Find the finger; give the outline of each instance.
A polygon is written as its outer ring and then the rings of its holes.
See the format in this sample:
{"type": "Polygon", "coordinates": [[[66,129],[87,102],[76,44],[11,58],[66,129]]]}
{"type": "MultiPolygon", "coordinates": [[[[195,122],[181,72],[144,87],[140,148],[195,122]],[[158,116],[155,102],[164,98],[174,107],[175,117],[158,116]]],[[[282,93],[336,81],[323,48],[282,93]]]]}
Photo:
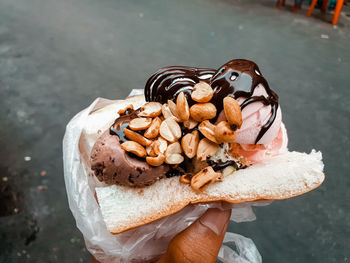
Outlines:
{"type": "Polygon", "coordinates": [[[231,213],[231,210],[208,209],[206,213],[189,227],[177,235],[170,243],[166,254],[157,263],[173,263],[196,262],[207,263],[216,262],[217,256],[224,238],[231,213]]]}

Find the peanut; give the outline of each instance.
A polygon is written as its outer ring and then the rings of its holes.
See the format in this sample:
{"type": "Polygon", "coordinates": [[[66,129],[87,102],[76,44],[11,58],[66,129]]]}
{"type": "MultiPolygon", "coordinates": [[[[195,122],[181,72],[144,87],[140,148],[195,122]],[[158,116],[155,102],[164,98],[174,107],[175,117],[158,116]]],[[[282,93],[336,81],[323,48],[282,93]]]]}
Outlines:
{"type": "Polygon", "coordinates": [[[152,121],[152,119],[150,118],[134,118],[136,119],[132,119],[129,123],[129,128],[132,130],[137,131],[146,129],[151,125],[152,121]]]}
{"type": "Polygon", "coordinates": [[[179,164],[183,162],[184,161],[184,157],[181,154],[181,146],[179,142],[176,142],[169,145],[165,153],[165,162],[168,164],[179,164]]]}
{"type": "Polygon", "coordinates": [[[173,116],[177,118],[176,119],[180,120],[179,114],[178,113],[176,103],[175,105],[174,101],[170,100],[168,100],[168,103],[167,103],[170,110],[173,116]]]}
{"type": "Polygon", "coordinates": [[[181,136],[181,129],[179,125],[175,120],[174,118],[167,118],[161,123],[160,130],[160,135],[164,138],[170,142],[174,142],[178,140],[181,136]]]}
{"type": "MultiPolygon", "coordinates": [[[[174,116],[169,106],[169,104],[163,104],[162,107],[162,114],[165,119],[170,118],[174,118],[176,122],[179,122],[180,120],[178,117],[174,116]]],[[[171,104],[173,103],[175,106],[175,104],[173,101],[171,104]]],[[[172,106],[173,108],[173,105],[172,106]]],[[[175,108],[176,110],[176,107],[175,108]]]]}
{"type": "Polygon", "coordinates": [[[216,115],[216,111],[217,113],[216,107],[211,103],[197,103],[199,104],[194,104],[190,109],[190,114],[193,120],[200,122],[206,120],[214,118],[216,115]]]}
{"type": "Polygon", "coordinates": [[[168,164],[179,164],[183,162],[184,161],[184,157],[180,154],[170,154],[172,155],[167,155],[165,161],[168,164]]]}
{"type": "Polygon", "coordinates": [[[219,149],[219,145],[216,145],[218,144],[212,142],[206,138],[200,140],[197,150],[197,159],[203,161],[204,161],[209,157],[213,156],[219,149]]]}
{"type": "Polygon", "coordinates": [[[195,130],[191,133],[189,133],[184,136],[181,141],[181,145],[184,153],[188,158],[192,158],[196,155],[199,142],[199,134],[197,130],[195,130]]]}
{"type": "Polygon", "coordinates": [[[217,179],[221,177],[221,173],[219,172],[215,172],[211,166],[209,166],[205,168],[198,173],[193,176],[191,180],[191,187],[194,191],[198,193],[202,191],[210,185],[214,183],[217,179]]]}
{"type": "Polygon", "coordinates": [[[189,120],[183,122],[184,127],[185,127],[190,130],[196,127],[198,123],[198,122],[195,121],[191,118],[187,119],[189,120]]]}
{"type": "Polygon", "coordinates": [[[138,143],[144,146],[149,146],[152,142],[153,141],[149,140],[141,135],[137,133],[126,128],[125,127],[123,131],[125,135],[129,140],[130,140],[138,143]]]}
{"type": "Polygon", "coordinates": [[[157,137],[159,133],[160,126],[162,121],[161,120],[159,117],[157,117],[153,119],[151,124],[148,128],[144,134],[145,137],[149,139],[152,139],[157,137]]]}
{"type": "Polygon", "coordinates": [[[171,154],[181,154],[182,152],[181,146],[179,142],[173,142],[175,143],[171,143],[167,148],[166,151],[166,155],[171,154]]]}
{"type": "Polygon", "coordinates": [[[145,157],[146,155],[146,150],[138,143],[134,141],[127,141],[123,143],[122,142],[121,147],[122,149],[128,152],[130,152],[138,156],[139,157],[145,157]]]}
{"type": "Polygon", "coordinates": [[[181,121],[186,121],[188,120],[190,116],[189,107],[187,100],[183,92],[179,92],[181,93],[177,96],[176,105],[176,107],[177,113],[181,121]]]}
{"type": "Polygon", "coordinates": [[[163,164],[165,159],[165,156],[162,154],[159,155],[155,157],[146,157],[146,162],[152,166],[159,166],[163,164]]]}
{"type": "Polygon", "coordinates": [[[146,147],[146,151],[147,155],[152,157],[156,157],[157,155],[154,150],[153,145],[154,147],[154,142],[152,142],[152,144],[146,147]]]}
{"type": "Polygon", "coordinates": [[[228,96],[229,97],[225,97],[223,101],[225,115],[230,125],[234,125],[237,126],[238,130],[241,126],[243,121],[242,120],[242,114],[241,109],[237,101],[233,98],[228,96]]]}
{"type": "Polygon", "coordinates": [[[189,184],[191,183],[191,179],[192,175],[188,174],[183,174],[180,178],[179,180],[180,182],[185,184],[189,184]]]}
{"type": "Polygon", "coordinates": [[[198,82],[194,87],[192,92],[191,97],[194,101],[202,103],[207,102],[209,102],[213,96],[213,90],[210,85],[205,82],[198,82]]]}
{"type": "Polygon", "coordinates": [[[224,121],[222,121],[216,125],[214,129],[215,137],[218,143],[226,142],[230,142],[230,143],[234,142],[236,138],[236,134],[234,130],[232,130],[228,122],[224,121]]]}
{"type": "Polygon", "coordinates": [[[147,103],[141,107],[141,112],[137,115],[144,117],[156,117],[160,115],[162,111],[162,105],[158,102],[149,102],[147,103]]]}
{"type": "Polygon", "coordinates": [[[119,110],[118,113],[120,115],[124,115],[125,114],[127,110],[133,110],[133,106],[134,105],[130,104],[124,108],[119,110]]]}
{"type": "Polygon", "coordinates": [[[215,143],[219,143],[218,142],[215,137],[215,125],[211,124],[209,120],[204,120],[206,121],[201,122],[199,126],[198,127],[199,130],[206,138],[215,143]]]}
{"type": "Polygon", "coordinates": [[[167,144],[168,145],[166,140],[161,137],[159,137],[155,142],[154,140],[153,147],[154,151],[157,155],[162,154],[164,154],[167,148],[167,144]]]}

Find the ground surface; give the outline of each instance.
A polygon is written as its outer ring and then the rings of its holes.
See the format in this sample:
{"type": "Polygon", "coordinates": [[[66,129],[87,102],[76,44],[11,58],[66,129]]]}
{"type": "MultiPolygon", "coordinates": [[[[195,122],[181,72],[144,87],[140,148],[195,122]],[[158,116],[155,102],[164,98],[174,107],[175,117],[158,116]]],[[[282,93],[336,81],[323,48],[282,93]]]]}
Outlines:
{"type": "Polygon", "coordinates": [[[257,221],[250,223],[230,224],[229,229],[253,239],[266,262],[350,262],[350,134],[350,91],[349,87],[350,57],[350,30],[348,18],[343,14],[336,29],[324,21],[330,21],[330,16],[305,19],[305,10],[297,14],[291,14],[289,6],[279,11],[274,8],[274,1],[200,0],[163,1],[65,0],[0,0],[0,171],[0,262],[90,262],[82,236],[75,226],[75,222],[68,206],[63,178],[61,142],[66,125],[70,118],[98,96],[113,99],[125,97],[132,88],[143,88],[148,76],[160,67],[170,65],[189,65],[215,68],[233,58],[247,58],[256,61],[273,89],[278,92],[283,111],[283,119],[288,129],[291,149],[309,152],[313,147],[323,152],[327,178],[323,186],[307,195],[256,209],[257,221]]]}

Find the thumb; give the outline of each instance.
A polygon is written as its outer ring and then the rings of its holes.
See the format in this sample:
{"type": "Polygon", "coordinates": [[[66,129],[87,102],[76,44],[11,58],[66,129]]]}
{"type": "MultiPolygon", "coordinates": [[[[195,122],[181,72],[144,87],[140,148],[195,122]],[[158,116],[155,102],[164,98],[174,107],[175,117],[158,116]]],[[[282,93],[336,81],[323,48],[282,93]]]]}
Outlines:
{"type": "Polygon", "coordinates": [[[171,263],[194,262],[209,263],[216,262],[217,256],[225,235],[231,212],[231,210],[208,209],[202,216],[189,227],[173,238],[169,245],[166,254],[157,263],[171,263]]]}

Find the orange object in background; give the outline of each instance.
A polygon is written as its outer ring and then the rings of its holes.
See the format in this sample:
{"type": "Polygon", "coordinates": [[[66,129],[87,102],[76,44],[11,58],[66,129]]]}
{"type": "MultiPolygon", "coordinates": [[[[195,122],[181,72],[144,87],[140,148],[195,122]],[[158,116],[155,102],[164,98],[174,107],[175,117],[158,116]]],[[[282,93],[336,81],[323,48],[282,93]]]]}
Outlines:
{"type": "MultiPolygon", "coordinates": [[[[342,8],[344,3],[344,0],[337,0],[337,3],[334,11],[334,15],[332,20],[332,24],[335,25],[337,24],[341,11],[342,8]]],[[[317,2],[317,0],[313,0],[307,13],[307,16],[310,17],[315,6],[317,2]]],[[[323,3],[321,10],[321,12],[325,12],[329,2],[329,0],[324,0],[323,3]]]]}
{"type": "MultiPolygon", "coordinates": [[[[337,24],[339,18],[344,2],[344,0],[337,0],[337,3],[334,11],[334,15],[332,20],[332,24],[335,25],[337,24]]],[[[296,13],[301,7],[303,1],[301,0],[300,1],[296,0],[294,2],[293,12],[296,13]]],[[[312,0],[312,1],[309,8],[307,13],[307,17],[310,17],[314,8],[317,3],[317,0],[312,0]]],[[[321,12],[325,13],[329,2],[329,0],[323,0],[322,9],[321,7],[321,12]]],[[[285,5],[286,0],[278,0],[276,6],[278,9],[285,5]]]]}

